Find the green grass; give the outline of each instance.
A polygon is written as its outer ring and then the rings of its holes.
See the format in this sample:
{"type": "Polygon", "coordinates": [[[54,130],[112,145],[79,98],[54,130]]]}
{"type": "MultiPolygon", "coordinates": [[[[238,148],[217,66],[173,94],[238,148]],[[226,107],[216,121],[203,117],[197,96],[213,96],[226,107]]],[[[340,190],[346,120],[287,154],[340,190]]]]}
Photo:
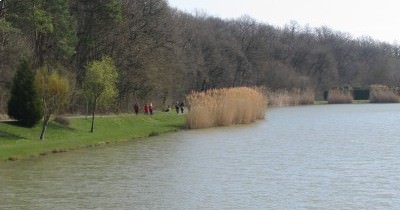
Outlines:
{"type": "Polygon", "coordinates": [[[178,115],[171,112],[169,113],[157,113],[153,116],[137,115],[139,116],[129,115],[123,115],[96,117],[95,122],[95,130],[93,134],[89,132],[91,123],[91,119],[79,118],[69,118],[71,124],[67,127],[53,122],[49,124],[44,141],[40,141],[39,137],[41,129],[41,123],[33,128],[26,128],[17,126],[12,123],[8,123],[4,122],[0,123],[0,160],[9,160],[21,159],[54,153],[61,152],[111,143],[116,143],[131,140],[137,138],[147,137],[178,130],[184,126],[185,120],[183,115],[178,115]]]}
{"type": "MultiPolygon", "coordinates": [[[[355,104],[362,104],[369,103],[369,100],[353,100],[352,103],[355,104]]],[[[323,105],[328,104],[328,101],[320,100],[319,101],[315,101],[314,104],[317,105],[323,105]]]]}
{"type": "Polygon", "coordinates": [[[314,105],[323,105],[328,104],[328,102],[324,100],[316,100],[315,102],[314,100],[314,105]]]}

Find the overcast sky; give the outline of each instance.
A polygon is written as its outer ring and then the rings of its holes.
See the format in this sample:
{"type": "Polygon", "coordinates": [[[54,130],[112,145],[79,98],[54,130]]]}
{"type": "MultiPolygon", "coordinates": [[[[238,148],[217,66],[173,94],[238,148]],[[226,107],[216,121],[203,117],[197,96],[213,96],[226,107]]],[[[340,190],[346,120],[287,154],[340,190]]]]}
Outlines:
{"type": "Polygon", "coordinates": [[[194,12],[196,9],[205,12],[210,15],[225,18],[236,18],[246,14],[261,22],[277,26],[283,26],[292,20],[296,21],[303,26],[307,24],[312,27],[327,26],[335,30],[349,33],[356,37],[365,35],[381,41],[385,41],[391,43],[400,41],[400,0],[168,0],[170,6],[189,12],[194,12]]]}

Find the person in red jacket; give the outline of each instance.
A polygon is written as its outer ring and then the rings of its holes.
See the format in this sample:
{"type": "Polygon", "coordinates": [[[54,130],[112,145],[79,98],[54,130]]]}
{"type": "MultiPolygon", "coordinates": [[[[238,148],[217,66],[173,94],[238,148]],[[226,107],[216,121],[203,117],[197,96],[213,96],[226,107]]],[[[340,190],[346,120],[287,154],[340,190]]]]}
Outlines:
{"type": "Polygon", "coordinates": [[[149,112],[149,107],[147,103],[145,103],[144,108],[144,113],[147,115],[149,112]]]}

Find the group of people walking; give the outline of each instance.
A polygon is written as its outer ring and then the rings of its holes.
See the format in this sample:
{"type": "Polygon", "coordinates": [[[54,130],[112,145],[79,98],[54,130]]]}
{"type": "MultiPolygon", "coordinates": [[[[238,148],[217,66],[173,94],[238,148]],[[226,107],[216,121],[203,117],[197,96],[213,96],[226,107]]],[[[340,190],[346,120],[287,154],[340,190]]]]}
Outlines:
{"type": "MultiPolygon", "coordinates": [[[[144,114],[148,115],[150,115],[148,114],[153,115],[153,104],[151,103],[145,103],[144,108],[144,114]]],[[[135,103],[133,107],[134,109],[135,114],[138,115],[139,113],[139,104],[137,103],[135,103]]]]}
{"type": "Polygon", "coordinates": [[[176,112],[178,115],[180,110],[183,115],[184,111],[184,102],[182,101],[183,102],[176,101],[175,106],[176,112]]]}
{"type": "MultiPolygon", "coordinates": [[[[153,115],[153,110],[154,112],[153,105],[150,101],[150,103],[145,103],[144,108],[144,114],[147,115],[153,115]]],[[[184,111],[184,107],[185,107],[183,100],[182,102],[176,101],[175,106],[176,112],[177,114],[182,113],[183,115],[184,111]]],[[[138,103],[136,101],[133,106],[134,112],[137,116],[138,115],[140,111],[140,107],[138,103]]],[[[169,112],[170,110],[170,106],[168,106],[168,108],[164,111],[169,112]]]]}

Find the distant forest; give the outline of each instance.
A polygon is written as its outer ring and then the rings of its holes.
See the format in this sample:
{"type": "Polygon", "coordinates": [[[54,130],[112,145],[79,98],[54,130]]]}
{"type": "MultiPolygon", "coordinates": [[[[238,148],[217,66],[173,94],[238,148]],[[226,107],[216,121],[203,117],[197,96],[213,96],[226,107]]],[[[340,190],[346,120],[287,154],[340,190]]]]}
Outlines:
{"type": "Polygon", "coordinates": [[[0,112],[5,110],[14,75],[21,59],[28,58],[35,68],[46,66],[63,66],[63,74],[67,75],[74,89],[69,112],[81,111],[84,106],[80,90],[88,63],[107,55],[113,59],[118,69],[118,97],[116,101],[116,110],[131,110],[133,101],[152,101],[162,105],[168,104],[175,100],[181,100],[183,96],[193,90],[205,90],[213,88],[245,86],[265,86],[271,89],[312,88],[322,97],[322,92],[336,86],[348,86],[365,88],[372,84],[384,84],[390,86],[398,86],[400,81],[400,47],[375,40],[369,37],[355,38],[346,33],[335,31],[327,27],[313,28],[301,26],[294,22],[290,23],[283,27],[277,27],[258,22],[247,15],[231,21],[203,14],[190,14],[171,8],[166,0],[33,0],[26,1],[9,0],[0,0],[0,112]]]}

